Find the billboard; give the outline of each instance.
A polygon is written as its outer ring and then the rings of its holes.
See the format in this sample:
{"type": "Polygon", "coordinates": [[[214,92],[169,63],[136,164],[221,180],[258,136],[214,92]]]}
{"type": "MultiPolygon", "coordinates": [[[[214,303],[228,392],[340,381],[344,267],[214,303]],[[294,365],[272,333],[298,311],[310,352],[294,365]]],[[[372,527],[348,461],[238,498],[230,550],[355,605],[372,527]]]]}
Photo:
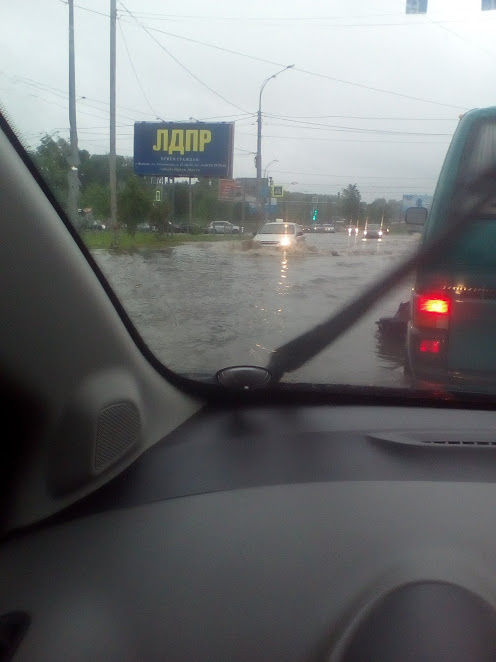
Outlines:
{"type": "Polygon", "coordinates": [[[235,180],[229,179],[220,179],[219,184],[218,199],[225,201],[239,201],[243,200],[243,190],[239,183],[235,180]]]}
{"type": "Polygon", "coordinates": [[[402,212],[405,213],[407,209],[413,207],[423,207],[430,210],[432,202],[433,196],[425,194],[404,194],[402,201],[402,212]]]}
{"type": "Polygon", "coordinates": [[[234,123],[172,122],[135,122],[134,127],[134,172],[139,175],[159,175],[173,177],[201,177],[232,178],[234,130],[234,123]]]}
{"type": "MultiPolygon", "coordinates": [[[[258,181],[256,178],[240,178],[236,179],[219,179],[219,190],[218,199],[228,201],[244,201],[249,203],[256,204],[257,199],[258,181]]],[[[267,178],[262,178],[260,182],[262,200],[269,197],[269,187],[267,178]]]]}

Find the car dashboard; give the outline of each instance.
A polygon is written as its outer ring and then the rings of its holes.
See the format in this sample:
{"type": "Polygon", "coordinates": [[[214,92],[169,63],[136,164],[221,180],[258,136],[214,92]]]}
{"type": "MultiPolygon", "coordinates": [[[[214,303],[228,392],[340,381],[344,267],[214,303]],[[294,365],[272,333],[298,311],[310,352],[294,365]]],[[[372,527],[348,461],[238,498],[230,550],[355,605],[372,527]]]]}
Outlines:
{"type": "Polygon", "coordinates": [[[16,660],[156,660],[181,661],[328,660],[332,662],[436,660],[496,660],[496,412],[410,407],[331,406],[205,408],[141,456],[133,465],[91,496],[47,522],[11,534],[0,546],[0,611],[5,649],[16,660]],[[5,629],[9,618],[20,619],[24,627],[5,629]]]}

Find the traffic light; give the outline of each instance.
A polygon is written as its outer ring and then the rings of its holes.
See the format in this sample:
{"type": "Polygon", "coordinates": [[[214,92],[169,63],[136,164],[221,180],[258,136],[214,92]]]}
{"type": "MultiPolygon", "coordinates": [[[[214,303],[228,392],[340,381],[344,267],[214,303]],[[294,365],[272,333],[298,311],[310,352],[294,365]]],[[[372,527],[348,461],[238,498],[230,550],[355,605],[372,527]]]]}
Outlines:
{"type": "Polygon", "coordinates": [[[314,209],[313,211],[312,220],[314,222],[316,222],[318,218],[318,209],[314,209]]]}

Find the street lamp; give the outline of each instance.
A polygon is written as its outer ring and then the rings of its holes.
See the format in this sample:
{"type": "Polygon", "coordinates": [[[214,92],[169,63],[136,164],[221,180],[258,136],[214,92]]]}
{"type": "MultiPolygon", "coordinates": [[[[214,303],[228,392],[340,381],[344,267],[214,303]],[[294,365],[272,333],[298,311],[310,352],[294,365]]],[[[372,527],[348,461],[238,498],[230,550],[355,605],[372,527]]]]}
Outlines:
{"type": "Polygon", "coordinates": [[[261,207],[261,181],[262,161],[261,157],[262,119],[262,109],[261,111],[262,95],[263,91],[268,82],[276,77],[283,72],[294,67],[296,65],[291,64],[270,76],[264,81],[260,89],[259,96],[259,101],[257,117],[257,141],[256,168],[258,201],[259,210],[261,207]]]}
{"type": "Polygon", "coordinates": [[[264,172],[264,179],[267,178],[267,174],[269,169],[273,164],[278,163],[279,163],[278,159],[274,159],[265,167],[264,172]]]}

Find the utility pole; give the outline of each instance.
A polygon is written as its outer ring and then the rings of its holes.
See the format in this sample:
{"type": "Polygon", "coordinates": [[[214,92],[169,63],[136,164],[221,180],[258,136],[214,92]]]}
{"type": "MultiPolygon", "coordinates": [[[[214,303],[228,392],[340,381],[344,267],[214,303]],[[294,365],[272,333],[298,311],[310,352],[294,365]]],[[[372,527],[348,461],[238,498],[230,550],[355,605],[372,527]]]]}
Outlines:
{"type": "Polygon", "coordinates": [[[69,165],[68,178],[68,212],[71,221],[76,225],[78,218],[79,180],[78,173],[79,160],[76,117],[75,69],[74,30],[74,13],[73,0],[68,0],[69,10],[69,114],[70,136],[70,154],[68,160],[69,165]]]}
{"type": "Polygon", "coordinates": [[[259,215],[262,215],[262,182],[261,178],[262,172],[262,158],[261,153],[262,131],[262,94],[265,87],[269,81],[277,77],[281,73],[296,66],[293,64],[285,67],[267,78],[262,85],[259,92],[259,100],[257,116],[257,150],[255,158],[257,185],[257,203],[259,215]]]}
{"type": "Polygon", "coordinates": [[[109,164],[110,194],[110,225],[113,232],[112,244],[116,246],[118,242],[117,219],[117,190],[116,167],[116,0],[110,0],[110,141],[109,164]]]}

